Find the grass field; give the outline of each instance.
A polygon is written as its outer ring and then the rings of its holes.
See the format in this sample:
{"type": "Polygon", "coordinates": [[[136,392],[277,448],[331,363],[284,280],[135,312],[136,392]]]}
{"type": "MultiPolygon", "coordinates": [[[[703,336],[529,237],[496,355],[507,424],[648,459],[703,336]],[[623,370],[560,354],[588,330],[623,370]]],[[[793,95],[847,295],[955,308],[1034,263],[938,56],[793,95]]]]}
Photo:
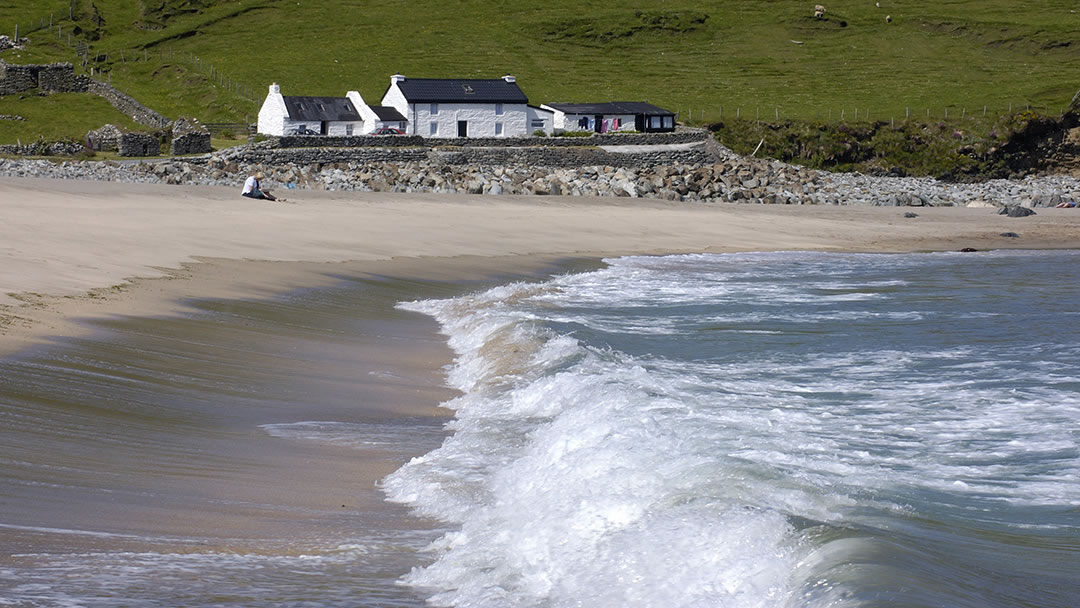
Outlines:
{"type": "MultiPolygon", "coordinates": [[[[75,22],[67,20],[69,1],[9,0],[0,8],[0,33],[12,34],[17,21],[23,30],[52,16],[61,29],[26,34],[35,42],[26,51],[0,53],[9,62],[77,61],[66,35],[79,26],[74,40],[89,43],[89,69],[166,116],[193,115],[207,122],[253,121],[269,82],[279,82],[285,95],[341,95],[353,88],[377,103],[395,71],[414,77],[496,77],[512,72],[532,102],[644,100],[678,111],[682,121],[709,122],[731,117],[790,118],[821,120],[888,119],[993,115],[1030,106],[1049,115],[1062,111],[1080,85],[1080,6],[1073,0],[1022,2],[959,0],[859,0],[826,1],[825,19],[812,17],[814,2],[789,0],[667,1],[644,4],[621,0],[533,3],[469,0],[228,0],[101,0],[76,2],[75,22]]],[[[10,126],[1,123],[0,140],[10,126]]]]}

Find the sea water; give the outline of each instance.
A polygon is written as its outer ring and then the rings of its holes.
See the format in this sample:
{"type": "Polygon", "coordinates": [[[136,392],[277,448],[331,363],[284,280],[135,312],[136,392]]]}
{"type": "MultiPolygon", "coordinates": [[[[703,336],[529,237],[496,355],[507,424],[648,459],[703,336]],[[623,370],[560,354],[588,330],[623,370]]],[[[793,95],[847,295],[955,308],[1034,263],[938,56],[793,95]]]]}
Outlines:
{"type": "Polygon", "coordinates": [[[504,286],[463,297],[409,302],[400,306],[437,317],[457,356],[448,381],[464,393],[446,405],[455,411],[450,437],[437,449],[408,463],[383,482],[388,497],[451,526],[429,549],[433,563],[413,570],[403,582],[430,594],[433,604],[457,606],[722,607],[1076,607],[1080,601],[1080,252],[1001,252],[876,255],[787,252],[618,258],[596,271],[504,286]]]}
{"type": "Polygon", "coordinates": [[[869,255],[792,252],[616,258],[583,271],[526,281],[451,286],[387,280],[373,303],[370,282],[347,279],[333,288],[302,290],[267,302],[199,302],[182,318],[106,320],[93,336],[61,342],[0,364],[0,606],[153,606],[770,607],[1072,607],[1080,605],[1080,376],[1080,251],[869,255]],[[413,390],[365,354],[395,347],[394,316],[438,321],[457,357],[445,377],[460,394],[446,403],[454,417],[356,414],[372,387],[354,388],[352,378],[377,378],[388,393],[412,400],[413,390]],[[379,484],[391,506],[361,510],[349,469],[374,459],[405,464],[379,484]],[[401,301],[397,312],[356,324],[358,315],[401,301]]]}

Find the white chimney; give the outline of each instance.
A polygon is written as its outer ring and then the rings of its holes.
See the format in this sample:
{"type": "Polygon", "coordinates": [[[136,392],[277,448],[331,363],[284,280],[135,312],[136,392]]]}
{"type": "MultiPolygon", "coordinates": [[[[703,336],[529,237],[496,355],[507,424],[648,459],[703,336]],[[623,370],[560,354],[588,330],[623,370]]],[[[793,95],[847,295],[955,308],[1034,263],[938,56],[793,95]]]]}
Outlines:
{"type": "Polygon", "coordinates": [[[502,79],[509,83],[515,83],[516,81],[516,77],[512,75],[508,74],[502,77],[504,78],[502,79]]]}
{"type": "Polygon", "coordinates": [[[274,95],[280,95],[280,88],[279,84],[275,82],[269,86],[269,94],[274,95]]]}
{"type": "Polygon", "coordinates": [[[392,84],[402,82],[406,80],[406,77],[401,74],[397,73],[391,76],[391,82],[392,84]]]}

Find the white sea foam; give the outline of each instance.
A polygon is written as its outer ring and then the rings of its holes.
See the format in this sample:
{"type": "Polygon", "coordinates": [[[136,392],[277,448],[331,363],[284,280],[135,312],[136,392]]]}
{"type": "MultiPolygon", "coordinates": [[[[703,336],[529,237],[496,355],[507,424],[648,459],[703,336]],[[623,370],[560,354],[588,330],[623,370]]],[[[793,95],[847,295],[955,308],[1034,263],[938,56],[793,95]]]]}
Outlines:
{"type": "MultiPolygon", "coordinates": [[[[793,253],[619,259],[597,272],[561,277],[542,285],[516,284],[460,299],[405,304],[439,319],[458,358],[449,378],[465,394],[447,404],[457,412],[452,435],[440,448],[411,462],[383,482],[389,497],[460,528],[432,547],[437,560],[406,578],[410,584],[436,590],[435,604],[462,606],[840,606],[850,595],[839,578],[823,586],[819,580],[835,561],[861,554],[862,540],[822,541],[801,529],[809,522],[841,529],[860,522],[860,512],[903,513],[940,508],[940,517],[970,509],[1062,507],[1080,505],[1080,458],[1075,445],[1077,397],[1075,374],[1030,367],[1039,345],[1004,352],[984,344],[994,333],[941,337],[946,332],[987,331],[960,327],[945,291],[922,283],[927,263],[957,273],[952,256],[833,256],[793,253]],[[723,333],[760,336],[764,343],[714,342],[723,333]],[[927,333],[910,343],[912,327],[927,333]]],[[[995,301],[974,292],[974,305],[996,319],[995,301]]],[[[1012,527],[1031,525],[1006,513],[985,517],[1012,527]]]]}

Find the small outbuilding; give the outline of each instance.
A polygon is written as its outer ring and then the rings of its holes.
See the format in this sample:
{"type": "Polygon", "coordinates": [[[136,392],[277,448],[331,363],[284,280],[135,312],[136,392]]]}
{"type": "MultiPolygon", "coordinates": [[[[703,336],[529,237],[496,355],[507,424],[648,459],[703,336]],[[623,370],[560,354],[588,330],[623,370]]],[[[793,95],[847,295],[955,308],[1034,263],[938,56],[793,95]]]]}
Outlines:
{"type": "Polygon", "coordinates": [[[675,113],[645,102],[608,102],[604,103],[557,103],[545,104],[540,107],[553,112],[555,132],[580,131],[590,131],[598,133],[617,132],[673,132],[675,128],[675,113]]]}
{"type": "Polygon", "coordinates": [[[363,120],[362,134],[370,134],[382,128],[388,128],[397,129],[403,132],[408,132],[408,120],[396,108],[385,106],[370,106],[363,99],[358,91],[349,91],[346,96],[358,110],[363,120]]]}

